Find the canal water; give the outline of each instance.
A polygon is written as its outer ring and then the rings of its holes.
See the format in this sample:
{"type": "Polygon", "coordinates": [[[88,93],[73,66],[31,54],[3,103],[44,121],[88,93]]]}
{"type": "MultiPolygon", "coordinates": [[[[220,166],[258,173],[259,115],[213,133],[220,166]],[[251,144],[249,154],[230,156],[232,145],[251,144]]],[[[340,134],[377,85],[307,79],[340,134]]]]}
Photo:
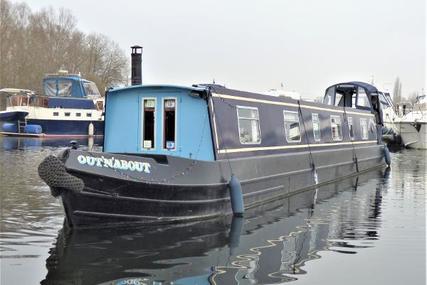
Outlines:
{"type": "Polygon", "coordinates": [[[37,166],[43,158],[64,148],[66,141],[49,141],[0,137],[0,250],[1,284],[169,284],[184,285],[207,284],[385,284],[426,284],[426,151],[405,150],[392,154],[392,169],[377,169],[365,174],[309,191],[250,210],[241,219],[228,217],[179,225],[69,231],[63,227],[64,213],[59,200],[52,197],[48,188],[37,175],[37,166]]]}

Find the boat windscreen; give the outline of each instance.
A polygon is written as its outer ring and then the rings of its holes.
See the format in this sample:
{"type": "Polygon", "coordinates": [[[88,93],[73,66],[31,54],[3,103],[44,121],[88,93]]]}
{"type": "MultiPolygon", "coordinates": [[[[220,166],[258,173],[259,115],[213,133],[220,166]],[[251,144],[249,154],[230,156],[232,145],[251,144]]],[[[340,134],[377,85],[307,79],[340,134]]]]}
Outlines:
{"type": "Polygon", "coordinates": [[[86,95],[86,96],[91,97],[99,97],[100,95],[100,93],[95,83],[90,81],[88,82],[84,82],[83,84],[86,95]]]}
{"type": "Polygon", "coordinates": [[[72,81],[68,80],[62,80],[53,79],[51,80],[45,80],[44,84],[45,94],[45,95],[50,96],[55,96],[68,97],[72,95],[72,81]]]}

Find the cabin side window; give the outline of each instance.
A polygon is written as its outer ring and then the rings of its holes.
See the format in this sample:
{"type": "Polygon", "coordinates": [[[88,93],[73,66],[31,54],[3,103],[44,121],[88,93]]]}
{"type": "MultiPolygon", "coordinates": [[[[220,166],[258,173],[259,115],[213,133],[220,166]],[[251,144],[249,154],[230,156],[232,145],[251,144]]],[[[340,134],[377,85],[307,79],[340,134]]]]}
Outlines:
{"type": "Polygon", "coordinates": [[[360,118],[360,122],[361,136],[363,140],[367,140],[369,136],[368,131],[368,123],[366,118],[360,118]]]}
{"type": "Polygon", "coordinates": [[[360,87],[358,87],[358,91],[357,104],[358,107],[369,108],[370,108],[370,105],[368,97],[364,89],[360,87]]]}
{"type": "Polygon", "coordinates": [[[299,119],[298,112],[292,111],[285,111],[283,112],[284,116],[284,120],[285,134],[287,142],[300,142],[301,140],[300,122],[299,119]]]}
{"type": "Polygon", "coordinates": [[[312,123],[313,133],[314,141],[318,142],[319,141],[321,140],[321,136],[320,125],[319,115],[316,113],[312,113],[312,123]]]}
{"type": "Polygon", "coordinates": [[[245,144],[257,144],[261,142],[261,138],[259,118],[258,108],[250,107],[244,107],[238,106],[237,109],[238,122],[239,136],[240,143],[245,144]]]}
{"type": "Polygon", "coordinates": [[[169,150],[176,150],[176,99],[172,98],[168,99],[164,99],[163,104],[163,148],[169,150]]]}
{"type": "Polygon", "coordinates": [[[348,121],[349,135],[351,140],[354,140],[354,130],[353,119],[352,117],[348,117],[348,121]]]}
{"type": "Polygon", "coordinates": [[[142,124],[143,144],[143,148],[146,149],[151,149],[155,147],[155,114],[156,100],[154,99],[144,99],[143,102],[143,120],[142,124]]]}
{"type": "Polygon", "coordinates": [[[338,141],[342,140],[342,131],[341,118],[342,117],[338,116],[331,115],[330,120],[331,124],[331,128],[332,138],[334,141],[338,141]]]}

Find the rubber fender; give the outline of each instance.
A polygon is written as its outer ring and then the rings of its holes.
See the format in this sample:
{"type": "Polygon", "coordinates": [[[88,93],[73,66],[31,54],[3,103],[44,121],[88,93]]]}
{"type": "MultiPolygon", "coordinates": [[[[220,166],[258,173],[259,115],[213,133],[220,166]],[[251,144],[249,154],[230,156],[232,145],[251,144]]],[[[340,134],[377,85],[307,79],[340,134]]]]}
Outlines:
{"type": "Polygon", "coordinates": [[[243,194],[242,191],[240,182],[236,176],[232,175],[229,183],[230,197],[232,210],[234,215],[237,216],[243,216],[244,210],[243,194]]]}
{"type": "Polygon", "coordinates": [[[42,127],[39,125],[31,124],[24,126],[24,131],[25,133],[34,134],[41,134],[42,132],[42,127]]]}
{"type": "Polygon", "coordinates": [[[13,123],[3,123],[2,127],[2,131],[12,133],[17,133],[18,131],[18,129],[17,124],[13,123]]]}
{"type": "Polygon", "coordinates": [[[59,189],[68,189],[72,191],[79,192],[83,191],[84,185],[83,180],[72,175],[67,172],[65,166],[60,159],[55,156],[51,155],[43,160],[40,164],[38,168],[38,173],[40,177],[51,189],[53,195],[59,195],[59,189]]]}

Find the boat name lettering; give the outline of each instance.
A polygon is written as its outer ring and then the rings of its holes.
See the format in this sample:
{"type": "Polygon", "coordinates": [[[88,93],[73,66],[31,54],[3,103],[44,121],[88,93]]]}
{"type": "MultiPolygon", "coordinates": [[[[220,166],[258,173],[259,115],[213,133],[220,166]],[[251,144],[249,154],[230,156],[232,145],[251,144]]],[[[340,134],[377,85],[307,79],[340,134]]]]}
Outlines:
{"type": "Polygon", "coordinates": [[[93,166],[105,168],[109,168],[121,170],[126,170],[142,172],[147,173],[151,173],[151,166],[148,162],[129,161],[121,159],[117,159],[113,157],[109,158],[105,158],[104,156],[98,157],[79,155],[77,158],[78,162],[83,165],[85,164],[89,166],[93,166]]]}

